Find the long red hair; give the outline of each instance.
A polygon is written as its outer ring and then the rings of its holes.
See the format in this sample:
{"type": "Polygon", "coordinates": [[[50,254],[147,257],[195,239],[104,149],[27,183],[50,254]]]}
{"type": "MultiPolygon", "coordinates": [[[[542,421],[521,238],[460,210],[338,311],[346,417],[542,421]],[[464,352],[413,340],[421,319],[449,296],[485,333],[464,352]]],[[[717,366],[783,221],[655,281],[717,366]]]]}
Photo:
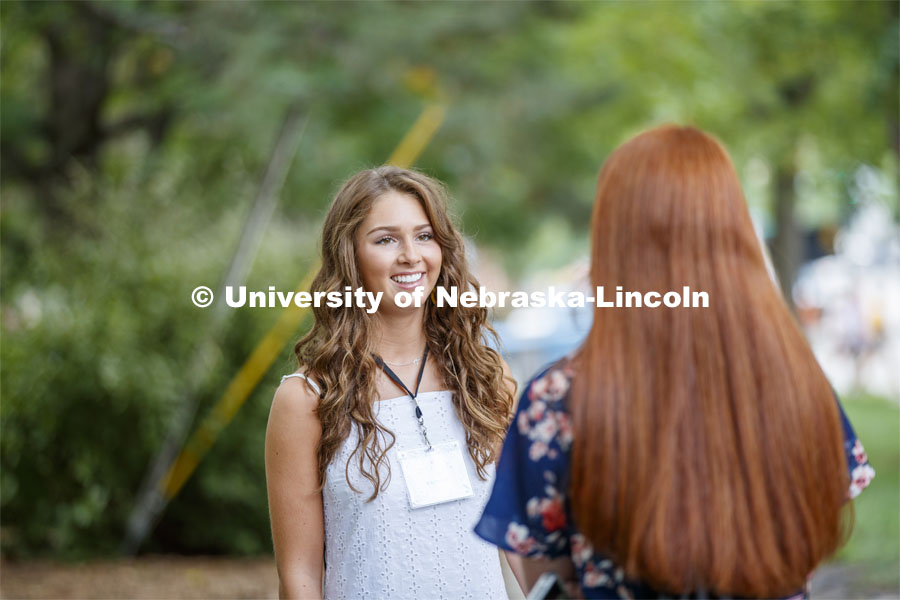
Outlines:
{"type": "Polygon", "coordinates": [[[784,596],[800,589],[815,566],[839,546],[845,534],[841,511],[849,483],[839,413],[831,388],[767,271],[734,167],[721,144],[695,127],[662,126],[638,135],[611,153],[600,174],[592,220],[592,283],[609,291],[620,285],[627,291],[681,291],[684,286],[709,293],[709,308],[597,308],[589,335],[576,359],[571,404],[574,432],[571,491],[576,522],[598,552],[606,553],[625,567],[627,573],[671,594],[697,592],[758,597],[784,596]]]}

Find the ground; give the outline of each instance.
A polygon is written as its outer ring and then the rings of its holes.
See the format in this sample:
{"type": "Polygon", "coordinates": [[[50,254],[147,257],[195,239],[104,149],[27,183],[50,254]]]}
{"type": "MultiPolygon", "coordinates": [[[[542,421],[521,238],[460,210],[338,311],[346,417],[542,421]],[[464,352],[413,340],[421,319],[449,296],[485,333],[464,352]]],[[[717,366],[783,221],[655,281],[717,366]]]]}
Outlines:
{"type": "Polygon", "coordinates": [[[241,559],[223,558],[153,556],[112,561],[102,561],[63,566],[47,562],[16,563],[5,561],[0,566],[0,597],[7,599],[121,599],[125,598],[146,599],[258,599],[278,597],[278,584],[274,563],[271,557],[241,559]]]}
{"type": "MultiPolygon", "coordinates": [[[[176,599],[277,599],[278,585],[274,563],[271,557],[241,559],[168,556],[150,556],[136,559],[91,562],[80,565],[61,565],[49,562],[19,562],[3,561],[0,565],[0,598],[9,599],[176,599]]],[[[850,567],[829,564],[818,571],[813,584],[813,598],[898,598],[898,592],[876,587],[860,587],[859,575],[850,567]]]]}

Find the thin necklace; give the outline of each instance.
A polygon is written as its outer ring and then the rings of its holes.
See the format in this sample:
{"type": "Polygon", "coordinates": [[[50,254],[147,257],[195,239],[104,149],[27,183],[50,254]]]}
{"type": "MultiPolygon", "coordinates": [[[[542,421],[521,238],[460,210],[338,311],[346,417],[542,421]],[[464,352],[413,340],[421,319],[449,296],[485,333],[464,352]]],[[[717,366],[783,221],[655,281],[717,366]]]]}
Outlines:
{"type": "Polygon", "coordinates": [[[391,365],[396,367],[400,367],[414,365],[420,363],[423,357],[420,357],[410,362],[402,363],[396,363],[387,361],[382,359],[385,364],[391,365]]]}
{"type": "Polygon", "coordinates": [[[384,363],[397,367],[407,366],[417,364],[421,362],[421,358],[418,358],[410,362],[402,363],[396,363],[387,361],[383,361],[384,363]]]}

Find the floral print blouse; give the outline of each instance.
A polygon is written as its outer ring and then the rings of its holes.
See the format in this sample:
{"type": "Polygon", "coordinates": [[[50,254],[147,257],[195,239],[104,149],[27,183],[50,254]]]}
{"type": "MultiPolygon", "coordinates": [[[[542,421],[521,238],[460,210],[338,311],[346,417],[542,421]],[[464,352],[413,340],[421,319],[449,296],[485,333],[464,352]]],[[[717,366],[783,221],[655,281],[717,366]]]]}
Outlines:
{"type": "MultiPolygon", "coordinates": [[[[642,583],[625,578],[623,569],[607,558],[594,552],[590,543],[575,527],[567,498],[567,482],[572,438],[572,427],[565,403],[572,377],[571,369],[562,363],[539,374],[527,384],[520,400],[515,419],[510,427],[498,466],[493,491],[475,531],[479,536],[503,549],[531,558],[570,556],[585,598],[664,598],[662,594],[642,583]]],[[[840,408],[846,456],[850,477],[849,498],[854,498],[872,481],[874,471],[842,408],[840,408]]],[[[791,598],[804,598],[808,593],[804,590],[791,598]]]]}

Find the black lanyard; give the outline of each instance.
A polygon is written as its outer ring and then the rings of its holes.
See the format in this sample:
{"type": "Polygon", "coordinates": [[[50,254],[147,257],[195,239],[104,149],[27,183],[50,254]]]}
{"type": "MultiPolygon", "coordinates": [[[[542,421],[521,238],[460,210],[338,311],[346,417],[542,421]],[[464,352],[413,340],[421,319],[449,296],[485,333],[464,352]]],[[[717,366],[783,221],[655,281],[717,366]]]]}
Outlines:
{"type": "Polygon", "coordinates": [[[411,392],[393,370],[377,355],[374,356],[376,363],[390,379],[408,394],[415,404],[415,415],[418,422],[421,434],[428,447],[428,451],[432,451],[432,446],[427,436],[427,430],[425,427],[423,414],[417,400],[417,396],[427,360],[428,348],[426,345],[419,370],[417,375],[415,393],[411,392]]]}

